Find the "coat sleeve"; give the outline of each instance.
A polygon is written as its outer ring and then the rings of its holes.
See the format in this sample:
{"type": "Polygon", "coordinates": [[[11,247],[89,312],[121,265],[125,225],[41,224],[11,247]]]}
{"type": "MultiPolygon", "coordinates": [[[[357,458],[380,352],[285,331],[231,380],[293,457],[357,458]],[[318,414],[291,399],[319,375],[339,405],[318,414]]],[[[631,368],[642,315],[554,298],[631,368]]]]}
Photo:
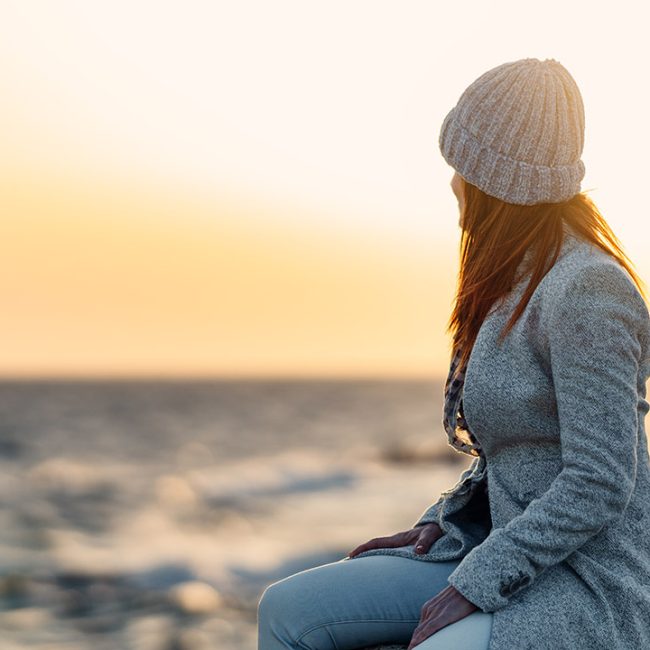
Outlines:
{"type": "Polygon", "coordinates": [[[549,309],[547,340],[556,401],[561,445],[562,469],[544,494],[530,502],[526,510],[503,526],[492,530],[486,539],[467,554],[448,578],[448,582],[483,611],[490,612],[505,607],[511,596],[530,585],[546,568],[560,562],[621,515],[629,502],[636,481],[638,429],[638,375],[640,364],[646,363],[650,317],[645,302],[624,269],[616,263],[595,263],[579,269],[556,295],[549,309]]]}
{"type": "Polygon", "coordinates": [[[479,467],[481,458],[476,456],[469,467],[462,472],[456,484],[451,488],[443,492],[437,501],[427,508],[413,525],[413,527],[421,526],[430,523],[435,523],[440,524],[439,516],[441,508],[445,500],[451,497],[464,486],[469,479],[474,475],[479,467]]]}

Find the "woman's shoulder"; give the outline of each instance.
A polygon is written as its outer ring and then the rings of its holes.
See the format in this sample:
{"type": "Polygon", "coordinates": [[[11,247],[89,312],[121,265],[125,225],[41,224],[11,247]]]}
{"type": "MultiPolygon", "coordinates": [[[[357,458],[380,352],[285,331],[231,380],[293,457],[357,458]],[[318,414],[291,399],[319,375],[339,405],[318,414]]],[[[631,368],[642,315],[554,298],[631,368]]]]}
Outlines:
{"type": "Polygon", "coordinates": [[[546,315],[546,319],[551,325],[557,325],[558,319],[578,321],[581,327],[588,326],[589,321],[596,321],[603,318],[606,314],[617,313],[624,315],[631,325],[636,327],[643,338],[650,339],[650,314],[647,303],[627,269],[613,257],[594,243],[575,236],[569,236],[563,246],[562,253],[544,279],[541,295],[542,310],[546,315]]]}
{"type": "Polygon", "coordinates": [[[568,236],[565,241],[560,255],[545,277],[544,292],[554,302],[572,299],[588,290],[593,299],[613,293],[623,298],[635,296],[645,304],[645,300],[629,272],[619,261],[595,244],[575,236],[568,236]]]}

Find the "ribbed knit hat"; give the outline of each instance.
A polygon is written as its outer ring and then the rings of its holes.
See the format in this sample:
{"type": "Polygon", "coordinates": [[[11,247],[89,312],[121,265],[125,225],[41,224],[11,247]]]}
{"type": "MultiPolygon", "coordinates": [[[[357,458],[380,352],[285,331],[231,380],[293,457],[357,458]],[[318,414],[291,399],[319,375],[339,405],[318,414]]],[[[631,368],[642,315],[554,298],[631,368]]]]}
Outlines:
{"type": "Polygon", "coordinates": [[[479,76],[461,95],[456,105],[444,118],[439,135],[439,146],[445,160],[466,180],[490,195],[510,203],[528,205],[567,200],[579,192],[586,168],[581,160],[584,142],[584,107],[579,87],[564,66],[554,59],[525,58],[496,66],[479,76]]]}

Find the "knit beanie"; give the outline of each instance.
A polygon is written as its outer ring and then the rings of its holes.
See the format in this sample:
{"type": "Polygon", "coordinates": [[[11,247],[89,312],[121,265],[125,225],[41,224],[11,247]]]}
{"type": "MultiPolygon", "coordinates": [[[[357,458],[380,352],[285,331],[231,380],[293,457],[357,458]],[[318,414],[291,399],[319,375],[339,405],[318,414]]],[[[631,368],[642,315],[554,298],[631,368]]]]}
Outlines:
{"type": "Polygon", "coordinates": [[[554,59],[525,58],[496,66],[479,76],[462,94],[457,103],[444,118],[439,135],[439,146],[444,159],[467,181],[492,196],[509,203],[526,205],[561,202],[578,193],[586,169],[581,159],[584,142],[584,106],[578,86],[566,68],[554,59]]]}

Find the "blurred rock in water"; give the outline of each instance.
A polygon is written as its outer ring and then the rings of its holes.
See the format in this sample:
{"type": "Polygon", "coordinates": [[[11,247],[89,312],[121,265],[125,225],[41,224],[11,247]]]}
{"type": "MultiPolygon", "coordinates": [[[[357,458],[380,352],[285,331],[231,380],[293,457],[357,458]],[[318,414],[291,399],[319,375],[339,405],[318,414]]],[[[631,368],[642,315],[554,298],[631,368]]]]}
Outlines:
{"type": "Polygon", "coordinates": [[[441,446],[439,441],[403,441],[397,440],[385,445],[381,450],[380,454],[382,459],[389,462],[396,463],[412,464],[419,463],[446,463],[454,465],[466,464],[466,455],[456,451],[450,446],[441,446]]]}
{"type": "Polygon", "coordinates": [[[212,613],[218,611],[223,604],[223,600],[217,591],[211,586],[204,582],[198,581],[188,581],[177,584],[169,590],[169,594],[171,601],[184,613],[192,615],[202,615],[212,613]]]}

